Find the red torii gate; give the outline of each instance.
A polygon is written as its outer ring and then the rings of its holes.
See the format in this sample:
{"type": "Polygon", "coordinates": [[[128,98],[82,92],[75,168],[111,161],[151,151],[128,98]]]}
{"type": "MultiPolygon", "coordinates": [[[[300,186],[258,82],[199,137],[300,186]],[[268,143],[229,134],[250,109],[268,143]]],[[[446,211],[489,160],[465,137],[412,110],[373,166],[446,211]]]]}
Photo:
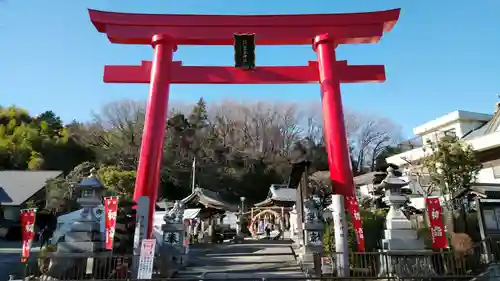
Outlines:
{"type": "Polygon", "coordinates": [[[346,61],[337,61],[335,51],[337,44],[375,43],[379,41],[384,33],[391,30],[399,18],[400,9],[375,12],[343,14],[274,15],[261,16],[144,14],[119,13],[89,10],[91,21],[100,33],[106,33],[111,43],[152,45],[154,49],[153,62],[143,61],[139,66],[105,66],[104,81],[110,83],[150,83],[150,87],[137,175],[134,197],[146,196],[150,197],[149,226],[150,231],[158,190],[160,169],[168,105],[170,84],[281,84],[320,83],[322,94],[322,106],[324,118],[324,131],[333,188],[335,193],[347,196],[354,196],[353,178],[349,156],[340,90],[340,83],[376,82],[385,82],[385,71],[383,65],[349,66],[346,61]],[[280,66],[258,67],[252,70],[237,69],[233,67],[201,66],[183,66],[181,62],[173,62],[173,54],[179,45],[232,45],[234,33],[256,33],[256,45],[298,45],[311,44],[318,57],[318,62],[309,62],[307,66],[280,66]]]}

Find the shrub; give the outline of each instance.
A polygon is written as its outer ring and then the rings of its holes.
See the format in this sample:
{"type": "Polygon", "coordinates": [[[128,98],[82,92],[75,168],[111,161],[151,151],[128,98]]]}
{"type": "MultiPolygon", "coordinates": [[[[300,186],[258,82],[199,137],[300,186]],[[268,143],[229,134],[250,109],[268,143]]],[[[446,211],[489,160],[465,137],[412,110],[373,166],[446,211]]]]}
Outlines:
{"type": "MultiPolygon", "coordinates": [[[[365,210],[359,210],[363,221],[363,232],[365,233],[365,252],[373,252],[380,248],[380,242],[383,237],[384,224],[387,211],[385,210],[377,210],[373,212],[365,210]]],[[[326,253],[331,253],[335,252],[335,230],[332,222],[328,222],[325,228],[323,240],[324,249],[326,253]]],[[[357,241],[350,214],[346,212],[346,216],[348,225],[348,247],[350,252],[357,252],[358,248],[357,241]]]]}

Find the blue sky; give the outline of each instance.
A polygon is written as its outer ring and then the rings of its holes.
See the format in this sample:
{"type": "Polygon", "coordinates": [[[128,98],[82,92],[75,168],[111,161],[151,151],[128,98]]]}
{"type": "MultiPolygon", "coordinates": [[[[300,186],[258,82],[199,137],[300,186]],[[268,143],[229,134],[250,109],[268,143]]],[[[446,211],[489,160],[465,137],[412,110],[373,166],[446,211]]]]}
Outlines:
{"type": "MultiPolygon", "coordinates": [[[[251,1],[221,0],[204,1],[200,0],[151,0],[147,1],[131,0],[2,0],[0,6],[0,105],[14,104],[28,109],[34,114],[51,109],[68,121],[73,119],[88,120],[91,112],[108,102],[121,99],[146,99],[147,85],[103,84],[102,78],[104,64],[137,64],[152,57],[152,49],[147,46],[130,46],[110,44],[104,35],[97,32],[89,20],[87,8],[124,12],[150,13],[239,14],[331,13],[358,12],[402,8],[400,20],[392,32],[386,34],[379,44],[343,45],[338,48],[338,59],[346,59],[352,64],[385,64],[388,80],[381,84],[351,84],[342,86],[344,105],[352,109],[381,115],[392,119],[403,126],[405,134],[409,136],[413,127],[451,111],[459,109],[489,113],[493,110],[500,88],[499,57],[500,45],[500,0],[459,1],[439,0],[318,0],[314,1],[256,0],[251,1]]],[[[174,85],[171,89],[171,100],[191,102],[202,96],[210,102],[224,99],[311,102],[320,99],[318,85],[174,85]]],[[[310,46],[287,46],[283,47],[260,47],[257,51],[257,63],[261,65],[302,65],[316,57],[310,46]]],[[[231,65],[233,58],[232,47],[191,47],[181,46],[175,55],[175,59],[191,65],[231,65]]]]}

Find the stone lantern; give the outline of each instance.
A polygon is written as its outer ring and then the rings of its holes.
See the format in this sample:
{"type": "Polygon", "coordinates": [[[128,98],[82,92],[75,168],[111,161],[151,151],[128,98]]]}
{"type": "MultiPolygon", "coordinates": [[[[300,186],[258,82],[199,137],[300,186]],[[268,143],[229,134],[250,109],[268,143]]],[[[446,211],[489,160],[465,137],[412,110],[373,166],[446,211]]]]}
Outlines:
{"type": "Polygon", "coordinates": [[[75,186],[75,191],[78,197],[77,201],[83,209],[81,216],[82,220],[98,221],[100,215],[96,213],[96,208],[102,204],[103,193],[106,189],[103,183],[98,179],[97,174],[94,168],[90,170],[90,175],[75,186]]]}
{"type": "Polygon", "coordinates": [[[387,177],[380,183],[379,188],[383,188],[384,192],[383,202],[390,207],[389,211],[386,217],[386,228],[383,243],[383,249],[387,250],[414,249],[423,249],[423,245],[417,238],[417,234],[413,229],[411,223],[402,212],[401,208],[407,200],[407,196],[402,192],[402,188],[410,183],[394,175],[394,169],[390,166],[387,170],[387,177]]]}
{"type": "Polygon", "coordinates": [[[81,181],[80,183],[75,185],[75,191],[77,195],[77,201],[82,208],[79,218],[73,222],[70,231],[67,232],[64,237],[64,241],[58,244],[58,251],[63,252],[97,252],[103,250],[103,235],[101,231],[101,225],[100,221],[102,212],[96,208],[102,204],[102,199],[103,193],[106,188],[98,178],[95,169],[92,169],[89,176],[81,181]]]}
{"type": "Polygon", "coordinates": [[[394,175],[394,169],[390,166],[387,170],[387,177],[380,183],[379,188],[383,188],[384,194],[383,202],[388,205],[390,209],[386,217],[386,228],[384,231],[384,238],[382,241],[382,249],[388,255],[381,255],[380,266],[380,276],[396,276],[400,277],[409,276],[418,272],[424,274],[421,276],[428,276],[433,274],[432,266],[428,255],[425,254],[425,246],[423,241],[418,239],[417,233],[412,227],[411,223],[402,212],[401,208],[407,200],[407,196],[403,193],[402,189],[410,183],[394,175]]]}

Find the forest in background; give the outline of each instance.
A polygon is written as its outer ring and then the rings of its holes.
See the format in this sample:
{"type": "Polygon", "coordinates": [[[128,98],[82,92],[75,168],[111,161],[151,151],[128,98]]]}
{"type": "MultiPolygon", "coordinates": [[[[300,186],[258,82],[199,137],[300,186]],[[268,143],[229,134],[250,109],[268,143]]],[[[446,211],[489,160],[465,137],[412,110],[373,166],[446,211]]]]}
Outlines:
{"type": "MultiPolygon", "coordinates": [[[[293,148],[300,147],[305,151],[312,162],[312,172],[328,170],[323,134],[321,104],[272,103],[266,102],[242,103],[228,100],[208,105],[201,97],[195,105],[171,106],[167,122],[159,197],[171,200],[183,198],[191,192],[192,162],[196,156],[196,185],[219,192],[225,197],[236,199],[244,195],[250,203],[262,200],[266,197],[270,184],[286,182],[291,167],[289,162],[293,148]]],[[[34,117],[20,106],[0,107],[0,170],[62,170],[66,177],[49,182],[49,201],[48,208],[66,208],[72,200],[72,186],[93,167],[99,168],[99,175],[108,188],[124,198],[132,198],[144,120],[145,105],[144,101],[120,100],[105,105],[93,114],[89,122],[75,121],[65,124],[55,112],[49,110],[34,117]]],[[[401,127],[389,119],[352,110],[345,110],[345,120],[353,172],[357,175],[374,170],[385,162],[386,157],[399,152],[397,144],[401,142],[401,127]]]]}

